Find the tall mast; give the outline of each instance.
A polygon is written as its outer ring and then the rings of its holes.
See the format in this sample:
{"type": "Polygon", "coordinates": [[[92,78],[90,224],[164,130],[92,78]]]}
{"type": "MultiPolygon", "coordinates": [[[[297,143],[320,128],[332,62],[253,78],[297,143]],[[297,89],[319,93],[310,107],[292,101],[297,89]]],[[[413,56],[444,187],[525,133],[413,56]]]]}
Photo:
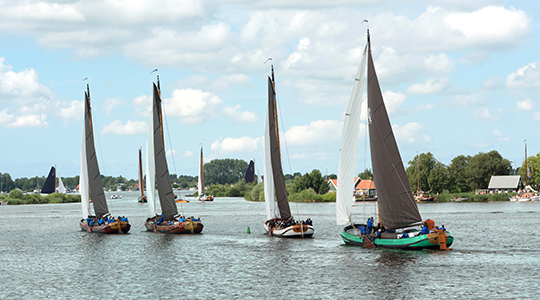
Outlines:
{"type": "Polygon", "coordinates": [[[417,194],[418,194],[420,190],[419,175],[419,155],[417,151],[417,194]]]}
{"type": "Polygon", "coordinates": [[[528,159],[527,154],[527,144],[526,139],[524,140],[525,146],[525,178],[525,188],[526,188],[528,184],[528,180],[529,172],[527,163],[528,159]]]}
{"type": "MultiPolygon", "coordinates": [[[[274,109],[275,115],[274,113],[275,123],[276,133],[278,150],[279,154],[280,152],[279,131],[278,122],[277,103],[277,102],[278,101],[273,101],[274,109]]],[[[276,94],[275,91],[275,81],[273,64],[271,65],[271,69],[272,85],[274,90],[274,94],[276,94]]]]}

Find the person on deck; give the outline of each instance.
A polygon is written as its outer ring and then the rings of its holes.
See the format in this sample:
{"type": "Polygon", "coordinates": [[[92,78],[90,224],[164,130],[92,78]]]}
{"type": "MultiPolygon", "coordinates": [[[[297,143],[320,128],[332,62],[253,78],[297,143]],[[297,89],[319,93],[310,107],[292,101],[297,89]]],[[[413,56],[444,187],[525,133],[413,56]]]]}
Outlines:
{"type": "Polygon", "coordinates": [[[443,226],[442,224],[440,229],[443,229],[441,230],[446,231],[446,227],[445,229],[444,224],[443,226]]]}
{"type": "Polygon", "coordinates": [[[428,234],[429,232],[429,230],[427,226],[425,224],[422,228],[422,229],[420,233],[421,234],[428,234]]]}
{"type": "Polygon", "coordinates": [[[401,238],[409,238],[409,236],[407,232],[406,232],[402,234],[401,238]]]}
{"type": "Polygon", "coordinates": [[[372,217],[367,220],[367,234],[370,234],[373,230],[373,225],[374,221],[373,217],[372,217]]]}

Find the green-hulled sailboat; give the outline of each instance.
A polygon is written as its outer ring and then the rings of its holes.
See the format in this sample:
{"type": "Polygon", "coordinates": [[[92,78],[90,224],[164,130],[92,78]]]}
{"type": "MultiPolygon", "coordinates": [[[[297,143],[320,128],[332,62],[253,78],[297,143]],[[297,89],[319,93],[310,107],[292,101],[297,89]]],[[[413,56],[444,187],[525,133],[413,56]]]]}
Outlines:
{"type": "Polygon", "coordinates": [[[340,152],[336,201],[336,216],[338,225],[346,225],[341,234],[343,241],[348,245],[368,248],[421,249],[447,249],[453,242],[453,236],[445,229],[438,229],[433,220],[422,221],[421,217],[410,187],[387,113],[372,59],[369,30],[368,29],[366,46],[362,57],[362,61],[356,77],[352,95],[345,116],[340,152]],[[354,224],[351,218],[354,189],[353,185],[360,120],[360,110],[364,80],[366,60],[367,55],[367,99],[370,147],[373,172],[378,197],[379,225],[370,232],[364,232],[364,224],[354,224]],[[426,226],[427,234],[421,234],[419,226],[426,226]]]}

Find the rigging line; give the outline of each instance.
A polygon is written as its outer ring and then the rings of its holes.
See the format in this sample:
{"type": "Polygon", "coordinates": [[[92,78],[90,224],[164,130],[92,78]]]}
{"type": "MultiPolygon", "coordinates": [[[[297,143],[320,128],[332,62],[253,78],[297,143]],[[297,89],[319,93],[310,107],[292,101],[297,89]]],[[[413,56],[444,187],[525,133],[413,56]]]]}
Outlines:
{"type": "MultiPolygon", "coordinates": [[[[288,148],[286,139],[286,135],[284,131],[283,134],[282,134],[284,142],[287,155],[287,159],[288,161],[290,174],[293,175],[292,170],[288,148]]],[[[276,104],[278,108],[276,114],[280,112],[281,111],[278,100],[279,98],[278,94],[276,89],[276,104]]],[[[281,126],[281,127],[283,131],[285,127],[284,126],[283,115],[280,114],[281,118],[280,117],[282,125],[281,126]]]]}

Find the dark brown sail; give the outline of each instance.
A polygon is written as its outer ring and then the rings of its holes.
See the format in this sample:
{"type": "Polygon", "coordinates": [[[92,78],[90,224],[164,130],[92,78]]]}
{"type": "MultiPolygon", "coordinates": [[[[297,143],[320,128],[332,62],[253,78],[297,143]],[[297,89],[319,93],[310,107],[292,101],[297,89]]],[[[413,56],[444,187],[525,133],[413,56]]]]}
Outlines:
{"type": "Polygon", "coordinates": [[[141,195],[141,198],[144,198],[144,179],[142,161],[142,151],[143,150],[139,149],[139,168],[138,173],[139,183],[139,187],[141,195]]]}
{"type": "Polygon", "coordinates": [[[395,139],[383,99],[373,62],[369,37],[368,32],[368,82],[367,86],[369,131],[372,165],[375,183],[377,188],[378,202],[380,213],[381,224],[386,228],[402,228],[422,220],[416,204],[413,198],[411,189],[395,139]]]}
{"type": "Polygon", "coordinates": [[[96,217],[98,219],[109,212],[105,196],[98,164],[94,143],[91,107],[90,103],[89,90],[85,94],[85,131],[86,157],[88,173],[89,188],[89,192],[93,205],[96,217]]]}
{"type": "Polygon", "coordinates": [[[276,123],[276,116],[275,107],[276,95],[272,81],[269,77],[268,82],[268,108],[270,136],[271,162],[277,201],[281,217],[282,220],[286,221],[290,219],[291,215],[289,203],[286,190],[285,182],[283,174],[278,141],[278,135],[276,123]]]}
{"type": "Polygon", "coordinates": [[[164,146],[163,136],[161,104],[160,94],[155,84],[153,84],[153,120],[154,126],[153,133],[155,161],[155,166],[158,192],[162,213],[165,220],[173,219],[178,213],[171,184],[166,158],[166,154],[164,146]]]}

